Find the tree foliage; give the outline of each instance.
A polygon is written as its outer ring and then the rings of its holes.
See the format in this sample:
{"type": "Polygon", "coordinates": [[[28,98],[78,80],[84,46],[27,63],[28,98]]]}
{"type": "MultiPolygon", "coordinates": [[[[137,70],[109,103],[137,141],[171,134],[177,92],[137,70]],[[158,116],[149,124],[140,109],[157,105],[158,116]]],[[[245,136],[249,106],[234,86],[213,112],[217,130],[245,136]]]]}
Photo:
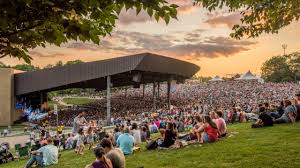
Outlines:
{"type": "Polygon", "coordinates": [[[244,36],[251,37],[257,37],[263,33],[277,33],[282,28],[288,25],[294,21],[298,21],[300,16],[300,0],[195,0],[195,3],[198,4],[211,11],[213,11],[219,8],[228,8],[229,12],[240,12],[242,16],[241,20],[242,24],[240,25],[234,25],[233,29],[234,31],[231,36],[238,39],[244,36]]]}
{"type": "Polygon", "coordinates": [[[176,9],[178,6],[174,4],[169,4],[164,0],[0,0],[0,58],[8,55],[17,58],[22,59],[29,64],[32,58],[28,54],[28,50],[40,46],[44,47],[48,44],[53,44],[58,46],[70,40],[90,41],[96,44],[99,44],[100,38],[110,34],[115,26],[115,23],[121,10],[124,8],[127,10],[131,8],[136,9],[137,14],[142,10],[147,11],[148,15],[152,17],[154,14],[157,21],[161,18],[167,23],[169,23],[170,18],[176,18],[177,13],[176,9]]]}
{"type": "Polygon", "coordinates": [[[275,82],[287,82],[294,81],[298,79],[300,79],[300,52],[296,52],[285,56],[275,56],[271,58],[265,62],[264,63],[261,69],[262,71],[262,79],[263,77],[266,81],[275,82]]]}
{"type": "Polygon", "coordinates": [[[40,67],[36,67],[32,65],[28,64],[21,64],[17,65],[11,68],[13,68],[19,70],[28,72],[38,70],[39,68],[40,67]]]}
{"type": "MultiPolygon", "coordinates": [[[[40,70],[41,68],[37,66],[34,66],[30,64],[20,64],[13,66],[7,65],[1,62],[0,63],[0,68],[12,68],[18,70],[29,72],[31,71],[40,70]]],[[[44,69],[48,69],[51,68],[64,66],[69,65],[71,65],[83,63],[83,61],[79,60],[75,60],[73,61],[68,61],[64,64],[62,61],[58,61],[57,63],[53,65],[54,64],[49,64],[44,67],[44,69]]]]}

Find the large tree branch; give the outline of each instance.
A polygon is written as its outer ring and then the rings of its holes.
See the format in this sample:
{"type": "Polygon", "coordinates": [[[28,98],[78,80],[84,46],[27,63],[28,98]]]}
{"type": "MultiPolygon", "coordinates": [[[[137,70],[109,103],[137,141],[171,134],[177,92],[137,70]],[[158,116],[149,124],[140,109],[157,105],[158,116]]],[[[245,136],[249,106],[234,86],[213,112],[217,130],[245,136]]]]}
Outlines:
{"type": "Polygon", "coordinates": [[[5,57],[10,53],[6,53],[2,55],[1,54],[0,59],[5,57]]]}
{"type": "Polygon", "coordinates": [[[17,34],[21,32],[27,31],[34,28],[42,25],[43,23],[41,20],[40,22],[34,25],[29,26],[22,29],[18,30],[15,31],[10,33],[0,34],[0,38],[4,38],[17,34]]]}

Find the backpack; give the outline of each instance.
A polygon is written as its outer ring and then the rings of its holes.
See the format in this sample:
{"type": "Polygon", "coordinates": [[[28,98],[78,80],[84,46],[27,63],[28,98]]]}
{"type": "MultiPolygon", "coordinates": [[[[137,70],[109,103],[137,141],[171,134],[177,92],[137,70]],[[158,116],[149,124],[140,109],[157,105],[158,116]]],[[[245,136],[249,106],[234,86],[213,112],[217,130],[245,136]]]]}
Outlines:
{"type": "Polygon", "coordinates": [[[157,148],[158,146],[157,142],[155,140],[151,140],[146,146],[147,150],[152,150],[157,148]]]}

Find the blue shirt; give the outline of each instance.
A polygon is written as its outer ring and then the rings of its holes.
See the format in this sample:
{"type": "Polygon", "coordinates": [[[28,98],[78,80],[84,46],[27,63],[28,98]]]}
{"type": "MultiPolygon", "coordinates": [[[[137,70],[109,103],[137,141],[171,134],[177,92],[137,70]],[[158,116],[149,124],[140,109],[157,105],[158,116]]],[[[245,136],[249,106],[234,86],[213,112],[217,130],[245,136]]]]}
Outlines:
{"type": "Polygon", "coordinates": [[[57,164],[58,162],[58,148],[55,146],[51,144],[47,145],[43,147],[42,147],[38,150],[37,151],[37,152],[42,153],[43,157],[43,161],[45,166],[51,165],[53,164],[57,164]]]}
{"type": "Polygon", "coordinates": [[[134,142],[135,144],[134,140],[134,137],[131,135],[127,133],[123,133],[125,134],[122,134],[119,136],[117,140],[117,144],[121,149],[125,155],[132,154],[133,152],[134,142]]]}

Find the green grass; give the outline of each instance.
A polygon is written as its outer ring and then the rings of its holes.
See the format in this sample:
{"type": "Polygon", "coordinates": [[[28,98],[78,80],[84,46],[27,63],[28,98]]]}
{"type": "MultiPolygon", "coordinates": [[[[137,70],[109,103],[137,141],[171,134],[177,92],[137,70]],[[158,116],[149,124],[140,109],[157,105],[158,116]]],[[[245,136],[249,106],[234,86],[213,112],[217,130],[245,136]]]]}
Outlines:
{"type": "MultiPolygon", "coordinates": [[[[126,157],[126,168],[136,168],[142,166],[146,168],[185,168],[220,167],[230,168],[233,167],[253,168],[262,167],[285,167],[289,168],[294,167],[300,167],[300,123],[293,125],[287,124],[281,125],[277,125],[273,127],[256,129],[251,129],[249,123],[229,126],[229,131],[238,133],[233,136],[212,144],[205,144],[201,146],[196,144],[188,146],[182,149],[161,150],[149,151],[142,150],[129,157],[126,157]]],[[[72,150],[63,152],[58,165],[50,166],[52,168],[84,167],[86,164],[91,163],[94,159],[93,155],[91,151],[85,151],[85,155],[81,156],[75,155],[72,150]]],[[[26,160],[21,160],[0,166],[0,167],[17,168],[24,166],[26,160]]]]}
{"type": "Polygon", "coordinates": [[[96,101],[95,99],[81,98],[64,98],[63,101],[68,104],[79,105],[81,105],[91,103],[96,101]]]}

